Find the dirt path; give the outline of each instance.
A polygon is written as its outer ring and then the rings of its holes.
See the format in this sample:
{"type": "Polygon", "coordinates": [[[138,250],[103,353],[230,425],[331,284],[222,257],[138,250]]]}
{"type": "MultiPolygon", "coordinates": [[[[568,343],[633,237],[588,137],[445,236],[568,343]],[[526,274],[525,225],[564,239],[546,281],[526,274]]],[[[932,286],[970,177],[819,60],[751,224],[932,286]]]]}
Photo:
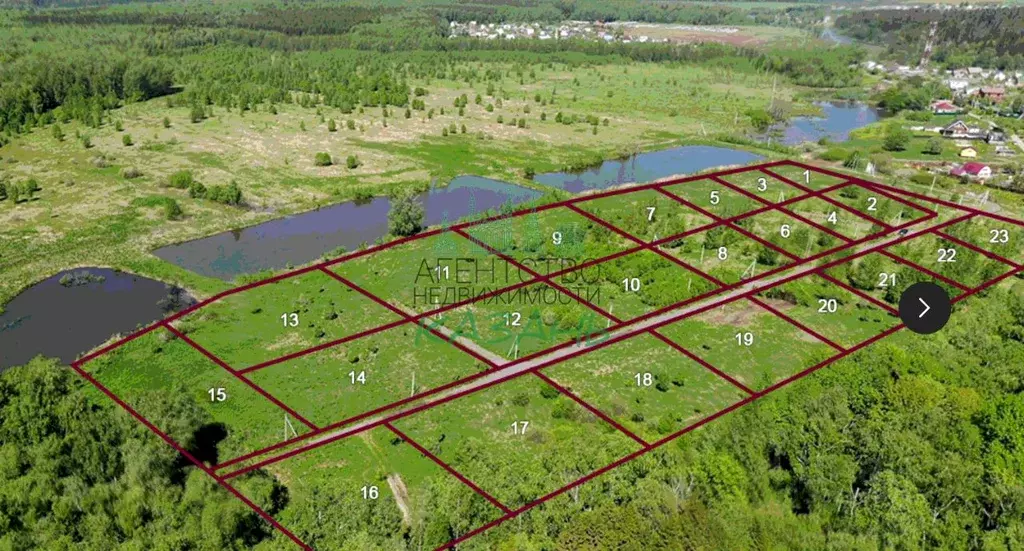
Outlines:
{"type": "Polygon", "coordinates": [[[403,523],[407,526],[411,525],[411,516],[408,491],[404,483],[399,474],[388,474],[387,481],[392,493],[395,497],[396,503],[402,514],[403,519],[403,523]]]}

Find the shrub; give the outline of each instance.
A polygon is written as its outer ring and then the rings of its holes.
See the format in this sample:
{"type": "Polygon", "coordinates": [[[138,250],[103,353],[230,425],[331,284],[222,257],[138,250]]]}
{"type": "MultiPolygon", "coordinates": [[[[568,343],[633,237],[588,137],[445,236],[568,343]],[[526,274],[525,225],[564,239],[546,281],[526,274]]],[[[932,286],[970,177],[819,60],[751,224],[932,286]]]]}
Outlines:
{"type": "Polygon", "coordinates": [[[928,141],[926,146],[924,150],[924,153],[932,155],[941,155],[943,151],[943,144],[941,140],[937,138],[933,138],[928,141]]]}
{"type": "Polygon", "coordinates": [[[58,124],[54,124],[52,131],[54,138],[58,141],[63,141],[65,136],[61,126],[58,124]]]}
{"type": "Polygon", "coordinates": [[[207,117],[203,108],[203,107],[198,104],[192,104],[190,111],[190,121],[193,123],[198,123],[202,121],[207,117]]]}
{"type": "Polygon", "coordinates": [[[128,179],[134,179],[142,176],[142,172],[138,168],[134,167],[123,167],[120,173],[123,178],[128,179]]]}
{"type": "Polygon", "coordinates": [[[165,116],[163,119],[162,123],[164,128],[170,128],[171,124],[169,117],[165,116]]]}
{"type": "Polygon", "coordinates": [[[197,181],[193,181],[188,188],[188,193],[191,198],[205,198],[207,190],[205,186],[201,183],[197,181]]]}
{"type": "Polygon", "coordinates": [[[346,126],[348,130],[355,130],[356,126],[354,121],[350,119],[346,121],[346,126]]]}
{"type": "Polygon", "coordinates": [[[123,134],[122,138],[122,142],[125,147],[129,147],[133,145],[133,141],[131,135],[129,134],[123,134]]]}
{"type": "Polygon", "coordinates": [[[123,125],[122,121],[119,120],[115,122],[115,130],[119,132],[123,131],[123,125]]]}
{"type": "Polygon", "coordinates": [[[446,137],[449,135],[449,131],[447,127],[443,127],[445,128],[442,128],[442,136],[446,137]]]}
{"type": "Polygon", "coordinates": [[[168,199],[164,204],[164,211],[166,219],[171,220],[176,220],[182,218],[183,212],[177,201],[173,199],[168,199]]]}
{"type": "Polygon", "coordinates": [[[242,201],[242,193],[236,182],[234,180],[226,186],[210,186],[206,191],[205,195],[207,199],[220,203],[228,205],[239,205],[242,201]]]}
{"type": "Polygon", "coordinates": [[[92,145],[91,139],[89,136],[85,135],[81,137],[81,142],[84,148],[87,149],[91,148],[93,144],[92,145]]]}
{"type": "Polygon", "coordinates": [[[887,127],[885,135],[883,139],[883,148],[888,151],[901,151],[905,150],[910,141],[911,137],[910,132],[905,129],[900,125],[896,124],[892,124],[887,127]]]}
{"type": "Polygon", "coordinates": [[[523,172],[524,177],[525,179],[532,180],[535,176],[535,169],[532,167],[526,167],[523,172]]]}
{"type": "Polygon", "coordinates": [[[354,169],[358,168],[361,164],[357,156],[353,155],[349,155],[346,159],[346,167],[349,169],[354,169]]]}
{"type": "Polygon", "coordinates": [[[182,170],[172,174],[169,179],[169,186],[178,189],[187,189],[191,187],[195,181],[191,172],[187,170],[182,170]]]}
{"type": "Polygon", "coordinates": [[[38,183],[34,178],[29,178],[21,187],[21,194],[29,201],[34,195],[34,194],[40,190],[40,187],[38,183]]]}
{"type": "Polygon", "coordinates": [[[0,181],[0,201],[6,200],[8,196],[7,186],[7,182],[5,181],[0,181]]]}
{"type": "Polygon", "coordinates": [[[836,162],[845,160],[849,154],[846,150],[838,147],[831,147],[823,151],[819,156],[820,159],[831,162],[836,162]]]}
{"type": "Polygon", "coordinates": [[[323,167],[330,166],[334,163],[330,154],[326,152],[320,152],[315,154],[314,161],[314,166],[323,167]]]}
{"type": "Polygon", "coordinates": [[[336,132],[337,128],[336,123],[334,119],[330,119],[328,122],[327,128],[329,132],[336,132]]]}

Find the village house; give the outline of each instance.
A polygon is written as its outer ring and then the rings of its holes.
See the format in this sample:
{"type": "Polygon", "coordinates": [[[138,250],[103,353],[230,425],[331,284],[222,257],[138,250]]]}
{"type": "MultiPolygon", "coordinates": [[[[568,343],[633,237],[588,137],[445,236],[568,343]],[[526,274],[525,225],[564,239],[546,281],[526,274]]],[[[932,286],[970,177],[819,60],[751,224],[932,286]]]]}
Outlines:
{"type": "Polygon", "coordinates": [[[941,129],[940,133],[943,137],[957,139],[982,139],[986,135],[978,128],[970,127],[962,120],[958,119],[946,127],[941,129]]]}
{"type": "Polygon", "coordinates": [[[959,156],[963,158],[977,158],[977,150],[974,148],[969,146],[964,148],[959,152],[959,156]]]}
{"type": "Polygon", "coordinates": [[[955,114],[960,112],[960,109],[949,100],[938,100],[932,103],[931,107],[933,114],[939,115],[948,114],[955,114]]]}
{"type": "Polygon", "coordinates": [[[982,163],[974,162],[968,162],[961,166],[955,167],[950,171],[950,175],[956,177],[966,177],[969,179],[982,181],[990,178],[992,174],[992,170],[989,166],[982,163]]]}
{"type": "Polygon", "coordinates": [[[990,144],[1001,144],[1006,142],[1006,136],[1005,131],[998,127],[993,127],[986,135],[985,141],[990,144]]]}
{"type": "Polygon", "coordinates": [[[999,102],[1003,100],[1005,96],[1005,87],[983,87],[979,89],[977,94],[979,98],[985,99],[989,99],[995,102],[999,102]]]}

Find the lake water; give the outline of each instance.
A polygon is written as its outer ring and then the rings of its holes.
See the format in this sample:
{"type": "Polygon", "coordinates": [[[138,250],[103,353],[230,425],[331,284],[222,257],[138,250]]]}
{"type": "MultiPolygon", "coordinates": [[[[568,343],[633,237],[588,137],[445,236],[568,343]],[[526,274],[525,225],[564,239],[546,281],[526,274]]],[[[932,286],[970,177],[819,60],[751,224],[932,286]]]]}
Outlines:
{"type": "Polygon", "coordinates": [[[40,354],[70,362],[83,352],[99,345],[115,334],[127,332],[160,319],[195,302],[180,289],[157,281],[105,268],[82,268],[59,273],[27,289],[7,304],[0,318],[0,370],[25,363],[40,354]],[[73,283],[62,285],[60,280],[72,274],[78,275],[73,283]]]}
{"type": "Polygon", "coordinates": [[[816,142],[824,136],[834,142],[848,141],[851,131],[875,122],[881,118],[881,111],[858,102],[821,102],[817,104],[823,109],[823,117],[800,117],[794,118],[781,130],[783,143],[789,145],[795,145],[806,142],[816,142]]]}
{"type": "MultiPolygon", "coordinates": [[[[197,273],[230,281],[239,275],[307,263],[330,251],[338,249],[354,250],[364,243],[372,243],[387,233],[387,214],[390,208],[390,198],[377,197],[365,203],[347,202],[267,222],[240,230],[225,232],[205,238],[161,248],[153,252],[159,257],[197,273]]],[[[519,204],[539,197],[541,193],[527,188],[476,176],[459,176],[444,188],[434,188],[417,196],[425,208],[425,223],[430,226],[440,224],[499,207],[506,203],[519,204]]]]}
{"type": "Polygon", "coordinates": [[[628,183],[645,182],[680,174],[690,174],[700,171],[722,166],[747,164],[763,159],[759,155],[741,150],[710,146],[681,146],[658,151],[636,154],[624,160],[611,160],[603,162],[599,166],[579,172],[558,172],[541,174],[534,177],[535,182],[576,193],[587,190],[602,189],[628,183]]]}

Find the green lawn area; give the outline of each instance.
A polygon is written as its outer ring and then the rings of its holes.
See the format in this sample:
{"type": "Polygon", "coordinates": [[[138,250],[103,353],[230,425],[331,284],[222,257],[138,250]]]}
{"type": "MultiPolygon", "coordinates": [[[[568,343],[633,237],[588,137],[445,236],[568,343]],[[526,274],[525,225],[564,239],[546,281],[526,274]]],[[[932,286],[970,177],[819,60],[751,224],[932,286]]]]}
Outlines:
{"type": "Polygon", "coordinates": [[[410,323],[246,374],[251,380],[319,426],[331,424],[471,375],[488,367],[417,325],[410,323]]]}
{"type": "Polygon", "coordinates": [[[516,508],[559,488],[638,449],[639,445],[536,377],[523,376],[424,411],[396,422],[397,427],[510,508],[516,508]]]}
{"type": "Polygon", "coordinates": [[[652,251],[642,250],[600,264],[584,270],[577,284],[585,290],[577,293],[585,298],[594,295],[593,303],[621,319],[628,320],[660,308],[683,301],[711,290],[717,286],[699,275],[652,251]]]}
{"type": "MultiPolygon", "coordinates": [[[[155,398],[161,395],[175,394],[194,402],[209,414],[210,425],[222,424],[227,437],[217,445],[219,457],[207,459],[212,463],[226,460],[283,440],[285,412],[227,371],[210,360],[166,329],[160,328],[91,361],[84,366],[96,379],[145,417],[159,423],[159,419],[174,418],[173,414],[169,415],[155,398]],[[217,389],[223,389],[226,396],[223,400],[211,399],[211,388],[217,398],[217,389]]],[[[159,427],[186,448],[191,447],[193,434],[180,434],[172,423],[159,427]]],[[[300,421],[290,419],[294,428],[300,435],[308,430],[300,421]]]]}
{"type": "Polygon", "coordinates": [[[666,190],[721,218],[729,218],[750,212],[764,205],[728,187],[709,179],[703,179],[665,187],[666,190]]]}
{"type": "Polygon", "coordinates": [[[1024,227],[983,216],[978,216],[945,229],[947,234],[972,244],[982,249],[1019,263],[1024,263],[1024,227]]]}
{"type": "MultiPolygon", "coordinates": [[[[744,220],[740,222],[748,231],[801,258],[807,258],[825,250],[833,248],[842,244],[841,240],[785,213],[777,211],[769,211],[744,220]]],[[[853,217],[852,213],[847,215],[853,217]]]]}
{"type": "Polygon", "coordinates": [[[898,262],[878,252],[873,252],[846,263],[837,265],[827,270],[828,274],[846,283],[894,306],[898,305],[900,296],[911,284],[923,281],[933,282],[944,288],[951,298],[961,293],[958,289],[904,264],[898,262]]]}
{"type": "Polygon", "coordinates": [[[822,226],[830,229],[850,239],[857,239],[865,236],[874,231],[878,231],[882,229],[869,221],[851,212],[817,197],[813,197],[796,202],[788,206],[789,210],[802,216],[822,226]]]}
{"type": "Polygon", "coordinates": [[[770,312],[749,301],[738,300],[667,326],[659,330],[664,335],[717,368],[755,390],[759,390],[814,365],[835,353],[834,349],[770,312]]]}
{"type": "Polygon", "coordinates": [[[920,236],[888,249],[893,254],[933,271],[970,288],[975,287],[1011,269],[1005,264],[987,257],[960,244],[928,234],[920,236]]]}
{"type": "Polygon", "coordinates": [[[802,190],[774,178],[763,172],[754,170],[725,176],[722,179],[755,195],[764,201],[776,203],[807,193],[802,190]]]}
{"type": "Polygon", "coordinates": [[[633,236],[647,242],[683,233],[687,230],[709,224],[712,220],[669,197],[654,190],[647,189],[635,192],[600,198],[575,204],[580,208],[597,216],[607,222],[633,236]]]}
{"type": "Polygon", "coordinates": [[[850,347],[878,334],[895,325],[899,320],[879,307],[816,275],[811,275],[782,285],[761,293],[761,297],[776,300],[775,305],[787,315],[841,346],[850,347]]]}
{"type": "Polygon", "coordinates": [[[418,312],[423,312],[493,290],[533,279],[531,275],[513,266],[471,241],[453,232],[444,233],[415,240],[333,266],[331,270],[371,293],[398,306],[418,312]]]}
{"type": "Polygon", "coordinates": [[[397,320],[399,316],[318,270],[234,294],[210,304],[176,321],[174,326],[235,369],[240,369],[397,320]]]}
{"type": "Polygon", "coordinates": [[[742,279],[748,279],[771,269],[790,263],[786,257],[733,229],[725,227],[708,230],[667,244],[662,248],[676,256],[689,265],[727,284],[737,283],[742,279]]]}
{"type": "MultiPolygon", "coordinates": [[[[288,493],[275,500],[281,509],[269,511],[287,528],[300,528],[299,537],[321,549],[366,549],[362,545],[367,536],[405,548],[405,541],[417,542],[425,548],[432,549],[450,540],[452,531],[463,533],[489,522],[502,514],[500,510],[385,428],[381,427],[316,448],[265,468],[288,486],[288,493]]],[[[259,484],[261,474],[251,474],[231,482],[255,503],[269,502],[264,485],[259,484]]],[[[282,543],[282,548],[292,548],[291,543],[282,543]]]]}
{"type": "MultiPolygon", "coordinates": [[[[431,318],[421,322],[429,327],[442,326],[450,330],[453,336],[466,338],[502,357],[513,358],[530,354],[565,342],[579,339],[605,329],[609,322],[604,317],[545,283],[536,283],[462,306],[441,314],[440,318],[431,318]]],[[[589,289],[581,283],[568,287],[586,300],[589,289]]]]}
{"type": "Polygon", "coordinates": [[[816,190],[826,188],[844,182],[845,178],[839,178],[823,173],[794,166],[777,166],[769,169],[771,172],[804,186],[816,190]]]}
{"type": "Polygon", "coordinates": [[[896,200],[868,189],[857,186],[848,186],[848,187],[825,194],[830,198],[874,219],[892,225],[897,225],[920,219],[928,215],[927,213],[896,200]]]}
{"type": "Polygon", "coordinates": [[[543,373],[650,443],[683,428],[743,398],[745,394],[727,381],[651,335],[642,334],[547,368],[543,373]]]}
{"type": "Polygon", "coordinates": [[[608,255],[636,245],[594,221],[565,207],[559,207],[510,218],[498,220],[470,227],[465,232],[541,274],[546,274],[593,259],[608,255]]]}

